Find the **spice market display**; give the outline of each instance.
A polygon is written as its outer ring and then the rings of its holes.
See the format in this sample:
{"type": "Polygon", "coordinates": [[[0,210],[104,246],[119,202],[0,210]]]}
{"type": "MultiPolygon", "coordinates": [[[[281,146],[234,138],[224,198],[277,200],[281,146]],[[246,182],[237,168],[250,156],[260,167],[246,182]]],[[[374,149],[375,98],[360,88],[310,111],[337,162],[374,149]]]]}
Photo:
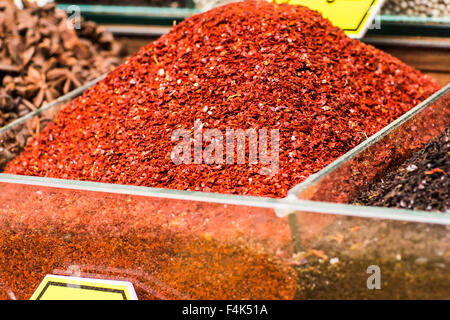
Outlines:
{"type": "Polygon", "coordinates": [[[359,197],[358,202],[370,205],[416,209],[429,211],[450,212],[449,184],[450,160],[450,129],[448,128],[438,137],[429,143],[422,149],[416,153],[395,171],[391,172],[385,177],[371,187],[369,191],[359,197]]]}
{"type": "MultiPolygon", "coordinates": [[[[53,3],[41,5],[25,2],[22,10],[13,6],[10,1],[0,0],[0,75],[3,84],[0,99],[0,299],[45,299],[51,296],[43,281],[49,275],[66,277],[69,285],[76,277],[128,283],[139,300],[206,299],[450,299],[450,275],[449,182],[448,85],[365,42],[351,38],[316,11],[300,5],[253,0],[228,3],[173,24],[168,33],[148,43],[125,61],[125,46],[102,26],[81,19],[81,28],[70,29],[67,15],[53,3]],[[361,186],[351,201],[330,203],[323,199],[336,188],[346,197],[351,195],[331,174],[332,184],[305,196],[293,196],[292,190],[329,169],[335,160],[359,148],[376,134],[412,114],[405,122],[403,140],[389,134],[372,159],[365,158],[349,170],[357,175],[369,163],[379,168],[359,175],[361,186]],[[96,78],[101,79],[73,99],[41,111],[47,104],[96,78]],[[370,289],[368,266],[377,266],[383,270],[381,291],[370,289]],[[415,138],[427,125],[434,128],[420,138],[415,138]],[[422,105],[421,118],[412,113],[422,105]]],[[[192,2],[148,0],[150,6],[188,7],[192,2]]],[[[122,5],[147,5],[145,1],[130,0],[122,5]]],[[[112,1],[91,0],[87,4],[116,4],[112,1]]],[[[438,11],[443,1],[432,1],[438,11]]]]}

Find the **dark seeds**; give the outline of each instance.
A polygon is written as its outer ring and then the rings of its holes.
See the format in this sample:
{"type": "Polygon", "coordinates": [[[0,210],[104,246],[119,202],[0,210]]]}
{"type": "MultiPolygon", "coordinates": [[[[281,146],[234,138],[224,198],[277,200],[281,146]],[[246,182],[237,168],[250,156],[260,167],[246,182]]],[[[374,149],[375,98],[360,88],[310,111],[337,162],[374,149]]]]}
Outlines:
{"type": "Polygon", "coordinates": [[[450,198],[449,194],[450,186],[450,126],[437,138],[429,143],[422,149],[416,153],[396,170],[389,173],[381,180],[370,187],[369,191],[360,196],[357,202],[365,205],[369,205],[421,210],[446,212],[450,212],[450,198]]]}

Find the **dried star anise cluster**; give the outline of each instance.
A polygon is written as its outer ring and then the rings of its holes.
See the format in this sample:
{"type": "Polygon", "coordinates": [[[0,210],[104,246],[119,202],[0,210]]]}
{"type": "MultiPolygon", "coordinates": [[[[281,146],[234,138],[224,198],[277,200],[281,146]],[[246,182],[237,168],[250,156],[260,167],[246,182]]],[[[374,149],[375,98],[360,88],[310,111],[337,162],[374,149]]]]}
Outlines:
{"type": "Polygon", "coordinates": [[[41,7],[33,3],[24,2],[24,9],[19,9],[7,0],[0,0],[0,127],[5,124],[49,102],[112,69],[120,63],[125,53],[122,46],[114,41],[113,36],[95,23],[81,21],[79,29],[73,28],[64,11],[57,9],[54,2],[41,7]]]}

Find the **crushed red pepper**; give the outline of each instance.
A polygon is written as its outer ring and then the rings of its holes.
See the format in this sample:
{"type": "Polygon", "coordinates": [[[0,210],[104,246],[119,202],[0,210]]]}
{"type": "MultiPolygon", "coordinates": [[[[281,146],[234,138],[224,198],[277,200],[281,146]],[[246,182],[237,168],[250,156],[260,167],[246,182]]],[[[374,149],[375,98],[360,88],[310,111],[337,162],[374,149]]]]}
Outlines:
{"type": "Polygon", "coordinates": [[[24,152],[7,166],[5,172],[19,174],[187,190],[279,197],[285,196],[288,190],[325,166],[429,96],[440,88],[434,80],[374,47],[350,38],[318,13],[305,7],[256,1],[247,1],[226,5],[192,17],[175,26],[170,33],[147,45],[125,63],[59,113],[55,119],[34,142],[27,146],[24,152]],[[171,133],[178,128],[192,129],[198,119],[206,128],[259,129],[280,129],[280,170],[274,177],[258,174],[263,165],[242,165],[174,164],[170,156],[175,143],[171,141],[171,133]]]}

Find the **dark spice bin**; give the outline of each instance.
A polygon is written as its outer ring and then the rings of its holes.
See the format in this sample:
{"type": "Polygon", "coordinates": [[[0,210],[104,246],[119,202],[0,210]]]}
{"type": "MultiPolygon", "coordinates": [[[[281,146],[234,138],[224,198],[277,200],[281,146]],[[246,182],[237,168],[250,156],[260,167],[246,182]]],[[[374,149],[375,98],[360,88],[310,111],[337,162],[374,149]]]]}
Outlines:
{"type": "MultiPolygon", "coordinates": [[[[0,299],[29,299],[46,274],[75,275],[88,277],[127,280],[132,282],[140,299],[297,299],[320,298],[450,298],[450,229],[450,215],[408,210],[355,206],[346,204],[349,195],[385,169],[440,133],[449,122],[450,86],[447,86],[418,106],[309,179],[292,189],[287,198],[280,199],[185,191],[0,174],[0,299]],[[369,283],[373,265],[378,266],[381,272],[381,289],[373,289],[369,283]]],[[[5,142],[26,126],[33,129],[40,116],[52,117],[63,104],[81,93],[95,81],[0,129],[0,143],[5,142]]],[[[0,159],[10,156],[0,147],[0,159]]]]}

